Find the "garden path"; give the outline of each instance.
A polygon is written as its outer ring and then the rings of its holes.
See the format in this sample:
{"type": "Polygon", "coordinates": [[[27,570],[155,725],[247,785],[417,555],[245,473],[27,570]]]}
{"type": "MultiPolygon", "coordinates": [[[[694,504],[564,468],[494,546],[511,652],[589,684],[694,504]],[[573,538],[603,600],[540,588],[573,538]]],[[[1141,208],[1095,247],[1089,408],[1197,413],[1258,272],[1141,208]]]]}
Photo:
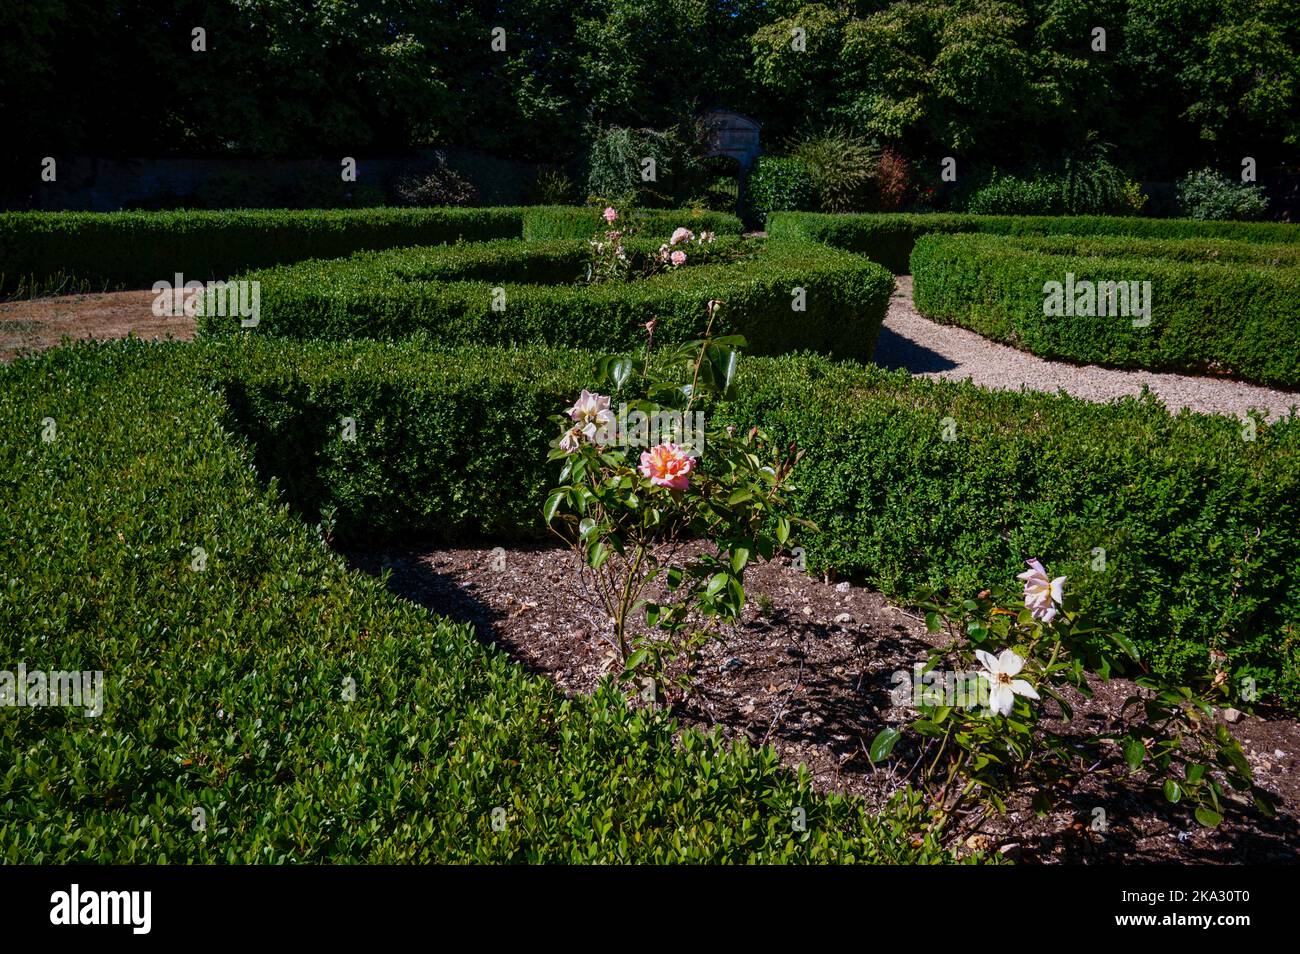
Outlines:
{"type": "Polygon", "coordinates": [[[1108,368],[1049,360],[991,341],[971,331],[935,322],[920,315],[913,304],[911,276],[897,276],[896,287],[876,350],[875,361],[886,368],[904,368],[916,376],[957,380],[971,379],[978,386],[993,389],[1026,389],[1050,392],[1060,390],[1089,401],[1104,402],[1127,395],[1139,395],[1145,384],[1173,413],[1185,407],[1197,412],[1229,414],[1241,417],[1252,407],[1263,410],[1269,420],[1284,416],[1291,407],[1300,407],[1300,393],[1287,392],[1224,378],[1108,368]]]}

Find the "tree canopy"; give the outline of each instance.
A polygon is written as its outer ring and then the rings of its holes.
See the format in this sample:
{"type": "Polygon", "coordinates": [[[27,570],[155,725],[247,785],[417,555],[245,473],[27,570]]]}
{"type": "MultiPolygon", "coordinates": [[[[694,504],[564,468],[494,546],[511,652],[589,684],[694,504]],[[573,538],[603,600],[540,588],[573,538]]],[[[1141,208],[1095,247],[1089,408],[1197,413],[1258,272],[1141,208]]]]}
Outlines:
{"type": "Polygon", "coordinates": [[[667,127],[717,104],[740,110],[763,122],[765,143],[834,124],[917,157],[950,155],[1005,166],[1059,155],[1091,139],[1100,140],[1138,174],[1172,175],[1199,164],[1251,154],[1263,162],[1294,158],[1300,141],[1300,5],[1293,0],[917,0],[801,3],[788,0],[104,0],[0,0],[0,112],[12,161],[22,154],[300,156],[355,151],[376,154],[455,144],[547,163],[580,155],[591,126],[667,127]],[[195,29],[203,29],[205,50],[196,50],[195,29]]]}

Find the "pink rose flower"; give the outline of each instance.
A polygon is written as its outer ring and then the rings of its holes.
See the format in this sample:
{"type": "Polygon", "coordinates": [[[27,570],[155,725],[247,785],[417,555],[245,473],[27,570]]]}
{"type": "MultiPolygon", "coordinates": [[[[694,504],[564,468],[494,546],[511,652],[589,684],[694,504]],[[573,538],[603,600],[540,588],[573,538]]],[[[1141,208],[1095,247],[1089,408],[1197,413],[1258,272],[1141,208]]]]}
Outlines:
{"type": "Polygon", "coordinates": [[[1051,580],[1040,560],[1033,559],[1026,561],[1030,569],[1018,575],[1017,579],[1024,581],[1024,605],[1030,610],[1034,619],[1049,623],[1054,619],[1063,600],[1063,588],[1067,578],[1063,576],[1051,580]]]}
{"type": "Polygon", "coordinates": [[[680,250],[676,250],[671,253],[670,260],[674,266],[681,266],[686,262],[687,258],[686,254],[680,250]]]}
{"type": "Polygon", "coordinates": [[[612,224],[618,217],[617,211],[612,207],[606,207],[603,213],[603,216],[608,223],[612,224]]]}
{"type": "Polygon", "coordinates": [[[688,487],[690,475],[694,469],[695,461],[689,456],[684,448],[672,443],[660,444],[641,454],[639,471],[642,476],[649,479],[652,484],[676,490],[684,490],[688,487]]]}
{"type": "Polygon", "coordinates": [[[694,233],[684,227],[680,227],[673,232],[670,241],[669,245],[676,245],[684,241],[688,241],[694,239],[694,233]]]}
{"type": "Polygon", "coordinates": [[[575,423],[575,427],[587,440],[600,444],[607,443],[608,430],[614,422],[614,416],[610,408],[610,398],[584,389],[579,398],[566,412],[575,423]]]}

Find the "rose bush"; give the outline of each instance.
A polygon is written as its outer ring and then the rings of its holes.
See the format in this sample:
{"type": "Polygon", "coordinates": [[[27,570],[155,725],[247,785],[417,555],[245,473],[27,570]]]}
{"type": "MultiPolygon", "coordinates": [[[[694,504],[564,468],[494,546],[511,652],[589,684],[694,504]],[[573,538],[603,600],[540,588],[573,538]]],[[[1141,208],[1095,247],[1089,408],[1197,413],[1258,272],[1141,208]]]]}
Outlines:
{"type": "Polygon", "coordinates": [[[557,421],[562,427],[549,458],[562,463],[558,486],[548,494],[543,512],[549,526],[579,553],[584,585],[610,621],[607,636],[627,676],[645,672],[653,681],[655,698],[663,702],[669,682],[688,692],[690,680],[679,670],[669,679],[670,663],[721,634],[720,627],[737,620],[745,603],[744,570],[754,558],[771,559],[797,526],[810,526],[789,508],[790,475],[802,454],[793,445],[778,449],[758,427],[739,435],[735,428],[708,427],[710,402],[734,396],[737,364],[744,341],[739,336],[711,337],[713,318],[722,302],[710,301],[705,337],[667,350],[654,351],[654,321],[648,322],[643,353],[606,356],[599,363],[599,380],[611,395],[585,390],[557,421]],[[656,583],[665,592],[663,598],[646,598],[656,583]]]}
{"type": "MultiPolygon", "coordinates": [[[[1032,558],[1019,578],[1024,584],[1018,600],[1007,590],[988,590],[952,606],[923,601],[929,631],[947,633],[948,641],[931,652],[917,679],[903,682],[918,717],[902,729],[889,727],[876,736],[869,753],[874,763],[888,759],[901,738],[911,739],[912,778],[930,795],[935,829],[947,840],[977,829],[990,812],[1002,812],[1012,791],[1031,791],[1033,807],[1042,814],[1085,776],[1107,768],[1106,748],[1120,752],[1129,772],[1146,772],[1171,803],[1187,802],[1202,825],[1216,826],[1228,805],[1224,785],[1248,794],[1258,810],[1272,814],[1271,798],[1253,783],[1252,771],[1239,743],[1215,716],[1214,702],[1227,699],[1226,679],[1214,679],[1202,690],[1170,684],[1145,674],[1132,642],[1108,628],[1085,621],[1066,589],[1066,577],[1052,578],[1040,561],[1032,558]],[[1105,681],[1128,669],[1136,670],[1138,692],[1126,700],[1118,717],[1097,732],[1081,736],[1063,731],[1074,715],[1068,693],[1091,698],[1090,678],[1105,681]]],[[[896,688],[895,704],[905,702],[896,688]]]]}
{"type": "Polygon", "coordinates": [[[711,231],[703,231],[697,235],[693,230],[683,227],[675,227],[668,242],[659,246],[658,255],[638,263],[629,252],[624,242],[638,231],[634,225],[615,229],[613,224],[627,217],[612,206],[607,206],[601,215],[610,228],[602,232],[598,231],[589,241],[591,256],[587,271],[588,284],[619,282],[648,277],[664,269],[681,267],[687,263],[689,257],[684,247],[693,245],[700,248],[713,244],[717,236],[711,231]]]}

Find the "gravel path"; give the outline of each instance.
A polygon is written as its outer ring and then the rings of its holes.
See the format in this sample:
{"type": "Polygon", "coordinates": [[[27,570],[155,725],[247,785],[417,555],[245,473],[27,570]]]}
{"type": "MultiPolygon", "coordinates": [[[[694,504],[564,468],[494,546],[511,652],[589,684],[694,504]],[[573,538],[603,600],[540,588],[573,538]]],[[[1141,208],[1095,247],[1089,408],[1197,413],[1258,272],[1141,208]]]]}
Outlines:
{"type": "Polygon", "coordinates": [[[1300,393],[1286,392],[1232,380],[1135,370],[1124,370],[1047,360],[986,339],[967,329],[940,324],[921,316],[912,304],[912,276],[897,276],[895,292],[876,349],[876,362],[885,367],[906,369],[916,376],[961,380],[969,378],[978,386],[994,389],[1058,391],[1095,402],[1104,402],[1126,395],[1138,395],[1145,384],[1173,413],[1185,407],[1197,412],[1227,414],[1242,417],[1249,408],[1265,410],[1269,420],[1286,415],[1289,409],[1300,405],[1300,393]]]}

